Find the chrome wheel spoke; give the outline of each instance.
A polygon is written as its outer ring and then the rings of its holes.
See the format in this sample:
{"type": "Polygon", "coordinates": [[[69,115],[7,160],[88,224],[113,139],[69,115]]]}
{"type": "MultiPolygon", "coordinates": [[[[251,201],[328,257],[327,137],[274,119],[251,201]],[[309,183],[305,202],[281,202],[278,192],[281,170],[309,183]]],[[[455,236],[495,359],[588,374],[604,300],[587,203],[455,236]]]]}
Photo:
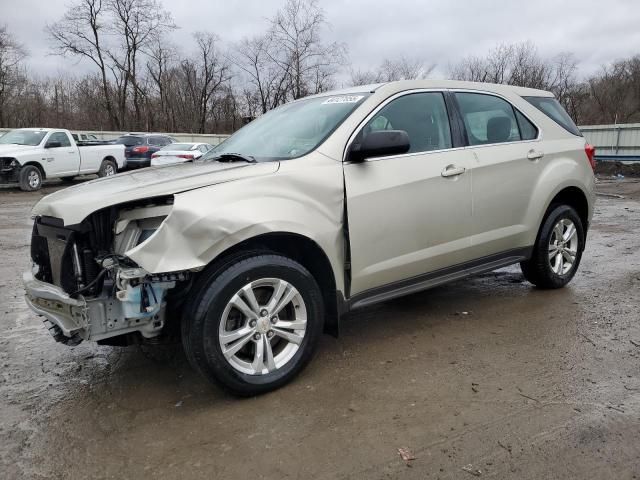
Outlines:
{"type": "Polygon", "coordinates": [[[242,290],[244,296],[247,301],[248,305],[252,311],[256,316],[259,316],[260,307],[254,293],[252,284],[245,286],[242,290]]]}
{"type": "Polygon", "coordinates": [[[553,245],[552,244],[549,248],[549,259],[552,260],[554,259],[558,252],[558,250],[557,246],[553,245]]]}
{"type": "Polygon", "coordinates": [[[252,337],[251,333],[244,336],[230,347],[226,349],[223,346],[223,353],[226,358],[229,358],[235,355],[247,344],[252,337]]]}
{"type": "Polygon", "coordinates": [[[278,321],[274,326],[274,328],[280,328],[292,330],[298,330],[305,329],[307,324],[306,320],[298,320],[294,321],[278,321]]]}
{"type": "Polygon", "coordinates": [[[273,289],[273,293],[266,307],[269,312],[276,313],[275,308],[279,303],[286,291],[289,284],[279,279],[277,283],[273,289]]]}
{"type": "Polygon", "coordinates": [[[249,319],[254,319],[258,317],[257,313],[252,311],[252,310],[242,299],[237,293],[231,300],[229,304],[236,308],[242,313],[249,319]]]}
{"type": "Polygon", "coordinates": [[[254,330],[247,326],[239,329],[228,332],[220,336],[220,340],[223,345],[226,345],[236,340],[246,336],[251,336],[254,330]]]}
{"type": "Polygon", "coordinates": [[[563,256],[567,263],[572,264],[573,261],[575,257],[575,252],[566,249],[562,251],[563,255],[563,256]]]}
{"type": "Polygon", "coordinates": [[[276,335],[287,340],[288,341],[297,345],[300,345],[302,341],[303,337],[303,336],[293,333],[282,330],[278,328],[274,328],[273,330],[275,334],[276,335]]]}
{"type": "Polygon", "coordinates": [[[568,242],[574,237],[576,233],[576,229],[572,222],[567,228],[563,236],[563,241],[568,242]]]}
{"type": "Polygon", "coordinates": [[[255,342],[255,347],[254,358],[251,366],[254,372],[254,373],[261,374],[264,368],[264,339],[261,335],[261,338],[255,342]]]}
{"type": "Polygon", "coordinates": [[[273,353],[272,347],[269,338],[263,337],[264,344],[265,358],[267,370],[270,372],[276,370],[276,366],[273,353]]]}

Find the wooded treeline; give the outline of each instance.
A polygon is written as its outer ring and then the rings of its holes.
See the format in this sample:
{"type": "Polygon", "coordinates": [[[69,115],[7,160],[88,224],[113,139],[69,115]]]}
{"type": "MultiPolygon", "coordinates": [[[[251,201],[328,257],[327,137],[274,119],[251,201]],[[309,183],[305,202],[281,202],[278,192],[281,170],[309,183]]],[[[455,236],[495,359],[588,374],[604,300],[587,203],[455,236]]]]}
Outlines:
{"type": "MultiPolygon", "coordinates": [[[[177,28],[171,15],[158,0],[75,0],[63,16],[46,27],[52,53],[79,60],[83,75],[71,73],[41,78],[30,74],[24,64],[28,53],[5,26],[0,28],[0,127],[53,126],[73,129],[213,133],[227,133],[236,130],[246,121],[288,101],[337,87],[403,79],[428,78],[436,64],[402,55],[384,60],[369,70],[350,67],[347,44],[327,40],[328,21],[317,0],[286,0],[272,18],[265,21],[264,31],[234,44],[222,41],[214,32],[195,32],[191,47],[178,46],[171,43],[171,32],[177,28]]],[[[640,55],[603,65],[597,74],[584,78],[578,75],[578,60],[571,54],[561,53],[552,58],[541,58],[532,42],[498,46],[483,57],[468,57],[444,70],[450,78],[510,84],[552,90],[578,124],[640,122],[640,55]]]]}

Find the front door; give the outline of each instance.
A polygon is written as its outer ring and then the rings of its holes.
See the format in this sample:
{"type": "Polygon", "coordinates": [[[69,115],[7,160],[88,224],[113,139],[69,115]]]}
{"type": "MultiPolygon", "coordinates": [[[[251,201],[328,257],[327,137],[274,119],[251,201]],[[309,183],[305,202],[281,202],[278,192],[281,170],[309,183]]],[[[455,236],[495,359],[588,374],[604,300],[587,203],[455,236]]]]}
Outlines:
{"type": "Polygon", "coordinates": [[[375,288],[470,260],[472,204],[471,195],[471,179],[472,153],[462,148],[453,149],[449,117],[442,92],[418,92],[405,94],[388,102],[375,113],[356,136],[354,142],[358,142],[371,131],[383,129],[407,131],[412,146],[406,154],[368,159],[360,163],[345,162],[344,169],[351,258],[351,296],[375,288]]]}
{"type": "Polygon", "coordinates": [[[78,148],[72,143],[67,133],[63,132],[52,132],[45,143],[44,158],[43,162],[48,176],[52,176],[77,175],[79,170],[79,165],[80,161],[78,148]],[[57,142],[60,146],[54,146],[57,142]]]}

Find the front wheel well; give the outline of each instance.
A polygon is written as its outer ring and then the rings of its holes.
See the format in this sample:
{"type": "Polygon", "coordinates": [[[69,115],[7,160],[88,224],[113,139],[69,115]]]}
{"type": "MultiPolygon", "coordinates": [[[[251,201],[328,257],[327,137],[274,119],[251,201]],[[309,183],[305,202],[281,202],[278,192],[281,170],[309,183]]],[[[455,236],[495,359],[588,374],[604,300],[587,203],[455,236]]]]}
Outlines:
{"type": "Polygon", "coordinates": [[[558,204],[569,205],[575,209],[583,224],[585,232],[587,231],[589,221],[589,206],[586,195],[584,193],[579,187],[567,187],[557,193],[550,203],[549,209],[558,204]]]}
{"type": "Polygon", "coordinates": [[[314,241],[302,235],[285,232],[264,234],[246,240],[230,248],[217,257],[212,263],[224,262],[225,258],[245,252],[265,250],[287,257],[299,263],[307,269],[316,280],[322,293],[325,306],[325,332],[337,337],[339,319],[336,283],[331,263],[322,248],[314,241]]]}
{"type": "Polygon", "coordinates": [[[34,161],[30,161],[20,166],[21,169],[27,166],[35,166],[40,172],[43,180],[46,179],[46,174],[44,170],[44,169],[40,163],[34,161]]]}

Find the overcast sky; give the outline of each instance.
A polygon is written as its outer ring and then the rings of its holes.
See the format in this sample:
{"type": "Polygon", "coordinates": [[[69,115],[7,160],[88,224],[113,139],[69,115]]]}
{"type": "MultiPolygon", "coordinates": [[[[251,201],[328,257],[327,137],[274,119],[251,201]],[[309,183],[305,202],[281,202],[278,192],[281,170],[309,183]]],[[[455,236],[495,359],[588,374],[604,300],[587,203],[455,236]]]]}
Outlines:
{"type": "MultiPolygon", "coordinates": [[[[351,61],[357,68],[372,68],[386,57],[392,58],[401,54],[437,64],[435,76],[446,77],[448,66],[466,56],[483,54],[498,43],[510,43],[530,40],[536,44],[542,56],[552,56],[561,52],[573,52],[579,62],[580,72],[586,74],[596,71],[600,65],[615,59],[640,53],[640,0],[539,0],[523,2],[519,0],[321,0],[321,4],[332,27],[325,35],[329,39],[347,43],[351,61]]],[[[189,51],[192,32],[202,30],[214,31],[226,42],[231,43],[264,30],[268,21],[284,0],[164,0],[163,4],[172,14],[179,29],[173,35],[175,43],[189,51]]],[[[50,44],[44,31],[45,25],[60,18],[69,4],[70,0],[0,0],[0,19],[27,48],[30,54],[29,65],[32,71],[43,75],[91,68],[74,60],[49,55],[50,44]]]]}

